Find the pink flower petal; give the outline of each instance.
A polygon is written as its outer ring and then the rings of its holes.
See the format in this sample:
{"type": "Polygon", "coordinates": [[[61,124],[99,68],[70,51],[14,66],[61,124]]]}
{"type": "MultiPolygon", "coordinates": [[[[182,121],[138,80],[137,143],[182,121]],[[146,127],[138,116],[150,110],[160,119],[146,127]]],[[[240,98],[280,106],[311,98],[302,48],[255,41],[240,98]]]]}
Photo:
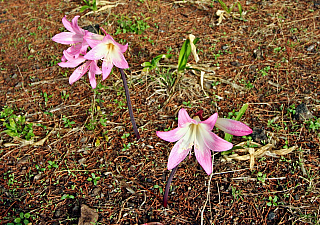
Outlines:
{"type": "Polygon", "coordinates": [[[124,45],[122,45],[118,43],[113,39],[111,35],[107,34],[106,35],[104,39],[104,41],[108,42],[107,43],[111,42],[112,43],[118,47],[123,54],[127,49],[128,47],[128,44],[124,45]]]}
{"type": "Polygon", "coordinates": [[[109,75],[113,67],[113,64],[111,62],[107,62],[105,59],[102,64],[102,75],[103,73],[102,77],[103,75],[102,79],[105,80],[109,75]]]}
{"type": "Polygon", "coordinates": [[[232,135],[239,136],[244,136],[252,133],[252,131],[248,126],[241,122],[235,120],[222,118],[218,118],[215,124],[215,126],[223,131],[232,135]]]}
{"type": "Polygon", "coordinates": [[[178,117],[178,127],[183,128],[190,125],[190,123],[192,123],[197,124],[198,122],[190,118],[190,117],[187,112],[184,108],[182,108],[179,110],[178,117]]]}
{"type": "Polygon", "coordinates": [[[211,131],[213,128],[217,120],[218,116],[218,115],[219,114],[215,113],[206,120],[199,123],[205,124],[207,125],[207,129],[211,131]]]}
{"type": "Polygon", "coordinates": [[[161,131],[157,131],[156,133],[158,137],[169,142],[174,142],[179,140],[187,133],[190,128],[189,127],[181,128],[180,129],[179,127],[172,130],[164,132],[161,131]]]}
{"type": "Polygon", "coordinates": [[[204,129],[202,129],[201,134],[201,135],[206,146],[210,149],[214,151],[224,151],[229,150],[233,147],[232,143],[229,142],[221,138],[212,132],[211,131],[207,131],[204,129]]]}
{"type": "MultiPolygon", "coordinates": [[[[73,28],[71,22],[70,22],[66,19],[66,15],[65,15],[62,20],[62,22],[65,28],[69,31],[75,33],[73,28]]],[[[75,16],[78,17],[80,16],[75,16]]]]}
{"type": "Polygon", "coordinates": [[[122,52],[114,50],[115,51],[110,52],[109,55],[110,53],[110,58],[111,58],[114,65],[119,68],[125,69],[129,68],[128,64],[125,58],[122,53],[122,52]]]}
{"type": "Polygon", "coordinates": [[[208,175],[210,175],[212,172],[212,162],[211,151],[203,144],[205,143],[199,143],[195,145],[194,149],[196,158],[199,163],[208,175]]]}
{"type": "Polygon", "coordinates": [[[79,57],[81,51],[82,45],[83,44],[79,43],[74,45],[73,45],[66,50],[67,53],[71,55],[71,56],[76,58],[79,57]]]}
{"type": "Polygon", "coordinates": [[[185,140],[182,138],[176,143],[170,153],[167,165],[168,170],[170,170],[174,168],[182,161],[183,161],[191,150],[192,146],[186,144],[186,140],[185,140]]]}
{"type": "Polygon", "coordinates": [[[61,44],[75,44],[83,41],[83,37],[82,35],[69,32],[64,32],[57,34],[51,39],[54,41],[61,44]]]}
{"type": "Polygon", "coordinates": [[[87,62],[78,67],[72,74],[69,78],[69,82],[71,85],[75,82],[79,80],[88,70],[89,69],[90,61],[87,61],[87,62]]]}
{"type": "Polygon", "coordinates": [[[74,33],[81,34],[81,35],[85,35],[85,30],[79,27],[77,22],[79,17],[81,16],[75,16],[72,20],[72,26],[74,33]]]}
{"type": "Polygon", "coordinates": [[[76,67],[80,64],[86,60],[83,56],[78,56],[80,57],[76,58],[72,55],[68,53],[69,52],[65,50],[63,53],[65,58],[68,61],[58,63],[59,66],[64,67],[68,67],[72,68],[76,67]]]}
{"type": "Polygon", "coordinates": [[[97,45],[102,43],[102,40],[100,40],[93,38],[94,36],[93,37],[91,35],[86,35],[84,38],[91,48],[93,48],[97,46],[97,45]]]}
{"type": "Polygon", "coordinates": [[[101,74],[102,73],[101,69],[97,66],[97,61],[92,61],[90,65],[90,71],[95,74],[101,74]]]}
{"type": "Polygon", "coordinates": [[[103,43],[101,43],[97,45],[92,49],[84,56],[86,59],[93,60],[97,60],[101,59],[105,56],[108,51],[107,46],[103,43]]]}
{"type": "Polygon", "coordinates": [[[90,85],[91,85],[93,89],[95,89],[97,85],[96,78],[95,77],[95,73],[93,73],[90,69],[88,73],[89,79],[90,85]]]}

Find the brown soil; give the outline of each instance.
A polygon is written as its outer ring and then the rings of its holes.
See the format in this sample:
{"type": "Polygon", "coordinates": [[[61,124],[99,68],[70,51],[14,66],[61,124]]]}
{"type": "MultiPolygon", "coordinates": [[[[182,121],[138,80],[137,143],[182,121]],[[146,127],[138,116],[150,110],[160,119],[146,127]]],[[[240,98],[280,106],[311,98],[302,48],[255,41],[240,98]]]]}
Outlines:
{"type": "MultiPolygon", "coordinates": [[[[85,16],[89,9],[81,13],[73,10],[83,5],[82,1],[55,0],[49,1],[34,0],[20,1],[1,0],[0,5],[0,82],[1,130],[0,151],[0,224],[8,224],[18,217],[21,212],[30,214],[29,222],[33,224],[78,224],[82,204],[98,211],[98,224],[139,224],[157,222],[164,224],[259,224],[316,224],[320,223],[319,136],[320,124],[319,27],[319,1],[241,1],[247,22],[226,17],[218,27],[215,12],[223,7],[216,1],[131,0],[102,12],[85,16]],[[250,170],[248,161],[226,161],[220,153],[215,156],[213,177],[208,176],[193,156],[183,160],[172,182],[167,209],[162,206],[162,197],[165,185],[170,172],[166,168],[167,159],[173,145],[158,138],[155,132],[177,127],[177,111],[183,107],[192,115],[203,108],[205,118],[218,111],[220,117],[226,117],[231,112],[239,110],[245,102],[249,104],[248,110],[241,120],[252,128],[263,129],[267,137],[262,144],[273,143],[275,149],[297,146],[296,150],[280,157],[265,156],[255,160],[254,169],[250,170]],[[78,22],[81,27],[98,24],[114,36],[115,41],[130,44],[125,56],[131,68],[127,73],[132,104],[141,139],[136,142],[126,105],[124,91],[119,71],[115,68],[107,80],[100,83],[95,91],[91,89],[87,76],[70,86],[67,79],[75,69],[61,68],[57,65],[66,47],[50,40],[56,34],[64,30],[61,20],[65,14],[70,21],[76,15],[82,15],[78,22]],[[179,52],[186,37],[190,33],[201,39],[197,45],[200,60],[196,66],[206,70],[203,91],[200,82],[200,72],[187,70],[173,92],[170,76],[174,79],[173,69],[166,69],[177,65],[179,52]],[[8,119],[4,112],[5,107],[12,109],[14,115],[25,116],[28,124],[32,123],[35,136],[33,144],[3,132],[8,129],[2,123],[8,119]],[[149,27],[145,31],[140,26],[141,35],[130,32],[116,34],[120,21],[146,22],[149,27]],[[158,69],[147,72],[142,71],[142,63],[169,51],[174,56],[170,59],[161,61],[158,69]],[[305,121],[299,117],[298,105],[303,103],[314,116],[305,121]]],[[[233,144],[237,144],[247,139],[239,137],[233,139],[233,144]]],[[[225,0],[226,6],[232,5],[233,1],[225,0]]],[[[188,63],[196,65],[191,55],[188,63]]],[[[221,138],[224,133],[217,131],[221,138]]]]}

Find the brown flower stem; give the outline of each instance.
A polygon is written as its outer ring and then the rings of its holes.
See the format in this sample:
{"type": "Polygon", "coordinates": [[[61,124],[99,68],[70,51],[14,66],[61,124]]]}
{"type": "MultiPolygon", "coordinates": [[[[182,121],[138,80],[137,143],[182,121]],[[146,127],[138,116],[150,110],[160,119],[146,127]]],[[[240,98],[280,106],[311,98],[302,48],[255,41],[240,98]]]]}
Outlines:
{"type": "Polygon", "coordinates": [[[125,91],[127,103],[128,108],[130,117],[133,127],[133,129],[135,133],[137,140],[141,139],[140,138],[139,132],[137,128],[132,109],[132,107],[130,98],[129,91],[125,75],[123,69],[119,68],[120,70],[121,76],[122,78],[125,91]]]}
{"type": "Polygon", "coordinates": [[[171,172],[170,176],[169,177],[166,185],[165,190],[163,201],[163,206],[166,207],[167,207],[168,196],[171,182],[172,182],[173,177],[177,170],[178,166],[176,166],[171,172]]]}

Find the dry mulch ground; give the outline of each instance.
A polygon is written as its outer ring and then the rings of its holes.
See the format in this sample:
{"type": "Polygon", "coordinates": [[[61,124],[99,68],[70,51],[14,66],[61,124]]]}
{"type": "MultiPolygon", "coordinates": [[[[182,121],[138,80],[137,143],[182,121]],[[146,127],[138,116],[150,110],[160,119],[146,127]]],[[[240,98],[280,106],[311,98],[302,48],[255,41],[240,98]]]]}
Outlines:
{"type": "MultiPolygon", "coordinates": [[[[319,29],[320,1],[240,1],[245,15],[245,21],[226,17],[219,26],[215,13],[223,7],[216,1],[182,1],[146,0],[118,1],[115,6],[101,12],[85,15],[89,10],[80,13],[79,8],[84,2],[63,0],[43,1],[38,0],[16,1],[1,0],[0,5],[0,85],[1,126],[0,155],[0,224],[16,223],[20,217],[34,224],[82,224],[85,219],[81,214],[85,209],[99,220],[96,224],[139,224],[157,222],[164,224],[265,224],[320,224],[319,138],[320,122],[319,29]],[[273,154],[270,148],[265,156],[255,159],[252,170],[249,160],[226,160],[227,156],[215,155],[213,176],[208,176],[193,157],[183,160],[172,182],[167,209],[162,206],[162,197],[167,179],[170,173],[166,168],[167,159],[173,145],[158,138],[155,132],[177,127],[177,111],[183,107],[192,115],[203,108],[205,118],[218,111],[220,117],[233,117],[246,102],[249,106],[241,121],[254,128],[254,134],[246,138],[238,137],[233,139],[234,145],[251,139],[265,146],[272,145],[274,150],[287,149],[296,146],[295,150],[281,156],[273,154]],[[115,68],[112,75],[93,91],[86,76],[70,86],[67,79],[75,69],[60,68],[57,64],[65,47],[50,40],[54,35],[64,30],[61,20],[65,14],[70,21],[76,15],[81,15],[79,26],[100,25],[120,43],[130,45],[125,55],[131,68],[127,73],[132,103],[141,138],[136,142],[126,105],[125,95],[119,71],[115,68]],[[177,64],[180,49],[188,33],[200,38],[197,47],[200,60],[197,65],[191,55],[188,62],[206,72],[202,90],[199,71],[186,71],[178,84],[173,88],[175,78],[174,68],[177,64]],[[158,68],[147,72],[142,70],[142,63],[151,61],[155,56],[169,52],[173,55],[171,59],[160,61],[158,68]],[[8,135],[6,124],[11,118],[23,127],[8,135]]],[[[228,0],[224,2],[228,6],[235,2],[228,0]]],[[[224,133],[216,131],[222,138],[224,133]]],[[[234,150],[238,154],[245,154],[234,150]]]]}

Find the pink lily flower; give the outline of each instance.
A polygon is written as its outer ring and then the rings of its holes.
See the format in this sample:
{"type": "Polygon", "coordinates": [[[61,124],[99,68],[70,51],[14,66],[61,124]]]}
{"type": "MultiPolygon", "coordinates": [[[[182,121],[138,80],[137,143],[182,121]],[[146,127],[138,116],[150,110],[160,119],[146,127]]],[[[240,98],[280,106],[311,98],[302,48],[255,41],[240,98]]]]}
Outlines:
{"type": "Polygon", "coordinates": [[[104,81],[109,75],[112,69],[113,65],[114,65],[119,68],[124,69],[125,69],[129,68],[128,64],[123,54],[127,49],[128,48],[128,44],[124,45],[122,45],[116,42],[110,35],[106,33],[106,35],[103,39],[102,41],[97,40],[89,38],[85,38],[85,39],[89,44],[92,48],[84,57],[89,60],[98,60],[102,59],[103,60],[102,67],[102,75],[104,81]]]}
{"type": "Polygon", "coordinates": [[[54,41],[61,44],[72,45],[67,51],[77,57],[81,54],[84,55],[86,52],[89,45],[88,44],[84,38],[85,37],[100,40],[104,39],[102,35],[94,34],[90,32],[79,27],[77,21],[80,16],[75,16],[72,20],[72,22],[67,21],[66,16],[62,19],[62,22],[65,27],[69,32],[62,32],[58,34],[57,34],[51,39],[54,41]]]}
{"type": "Polygon", "coordinates": [[[186,110],[182,108],[178,114],[178,126],[179,127],[167,132],[156,131],[157,136],[164,140],[171,142],[178,141],[174,146],[170,153],[167,166],[168,170],[175,168],[190,152],[193,146],[196,158],[199,163],[203,168],[209,176],[212,172],[212,159],[210,150],[217,151],[225,151],[230,149],[234,146],[232,144],[219,137],[211,131],[216,123],[218,116],[217,112],[204,121],[200,120],[199,116],[195,116],[192,120],[186,110]]]}

